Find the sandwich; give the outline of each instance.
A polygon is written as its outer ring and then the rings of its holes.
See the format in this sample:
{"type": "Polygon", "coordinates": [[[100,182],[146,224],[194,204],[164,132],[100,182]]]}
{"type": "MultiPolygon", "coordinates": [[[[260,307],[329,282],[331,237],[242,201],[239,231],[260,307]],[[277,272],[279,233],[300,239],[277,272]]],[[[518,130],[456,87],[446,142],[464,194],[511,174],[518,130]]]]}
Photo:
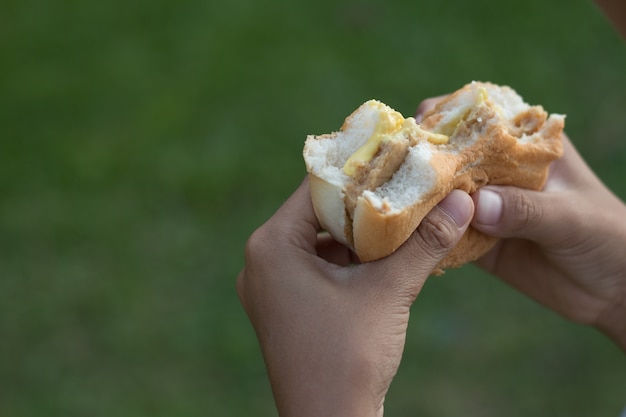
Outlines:
{"type": "MultiPolygon", "coordinates": [[[[547,178],[550,162],[562,156],[562,134],[565,116],[547,113],[541,105],[529,106],[511,87],[479,82],[472,82],[443,99],[418,122],[412,117],[406,117],[377,100],[366,101],[346,118],[340,130],[330,134],[310,135],[306,138],[303,154],[310,181],[311,197],[316,215],[322,227],[337,240],[353,250],[361,262],[373,261],[390,255],[408,239],[426,215],[454,188],[470,193],[487,184],[509,185],[537,190],[541,190],[547,178]]],[[[461,266],[482,256],[496,243],[496,239],[485,235],[470,227],[457,245],[438,266],[434,273],[461,266]]]]}

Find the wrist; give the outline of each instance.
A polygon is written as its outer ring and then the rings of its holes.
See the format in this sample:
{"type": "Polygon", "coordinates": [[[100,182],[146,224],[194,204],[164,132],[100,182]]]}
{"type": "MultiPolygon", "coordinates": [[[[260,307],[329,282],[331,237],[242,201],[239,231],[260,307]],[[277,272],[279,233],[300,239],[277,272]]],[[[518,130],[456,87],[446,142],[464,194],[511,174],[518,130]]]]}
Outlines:
{"type": "Polygon", "coordinates": [[[342,355],[338,353],[330,358],[315,359],[300,357],[292,361],[281,355],[281,362],[265,359],[278,413],[282,417],[336,417],[383,417],[384,392],[371,377],[372,371],[369,361],[357,359],[359,355],[341,359],[342,355]]]}
{"type": "Polygon", "coordinates": [[[375,404],[371,399],[348,387],[338,387],[334,389],[327,387],[313,387],[304,382],[300,387],[293,387],[285,389],[279,389],[273,384],[274,397],[278,412],[280,417],[317,417],[321,416],[328,417],[383,417],[383,406],[375,404]]]}

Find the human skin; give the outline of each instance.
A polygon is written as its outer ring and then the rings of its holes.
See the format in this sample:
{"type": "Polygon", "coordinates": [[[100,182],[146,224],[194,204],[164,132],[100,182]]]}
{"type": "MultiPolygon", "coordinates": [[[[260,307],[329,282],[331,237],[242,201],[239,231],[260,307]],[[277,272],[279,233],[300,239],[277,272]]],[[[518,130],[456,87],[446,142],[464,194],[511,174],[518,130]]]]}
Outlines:
{"type": "MultiPolygon", "coordinates": [[[[487,186],[470,196],[456,189],[427,216],[410,239],[397,252],[381,260],[361,265],[349,250],[321,232],[313,211],[306,179],[272,218],[252,235],[246,246],[246,265],[237,278],[237,292],[259,339],[279,414],[283,417],[332,416],[383,416],[385,396],[399,366],[405,341],[410,308],[430,272],[458,241],[469,224],[486,234],[502,238],[496,247],[477,262],[480,266],[551,309],[576,322],[595,326],[626,350],[626,207],[591,171],[565,135],[564,156],[552,164],[545,188],[539,192],[510,187],[487,186]]],[[[619,30],[626,37],[626,3],[620,0],[596,0],[619,30]]],[[[416,119],[433,105],[437,99],[430,99],[420,105],[416,119]]]]}
{"type": "Polygon", "coordinates": [[[473,202],[468,194],[456,189],[428,214],[407,242],[391,255],[378,261],[361,264],[348,249],[322,233],[312,207],[308,180],[304,180],[300,187],[271,218],[252,235],[246,246],[246,263],[237,280],[238,294],[256,332],[263,354],[278,411],[281,417],[333,416],[350,417],[382,416],[385,396],[400,363],[404,346],[410,307],[431,272],[456,244],[468,226],[473,214],[473,202]]]}
{"type": "Polygon", "coordinates": [[[605,333],[626,351],[626,207],[593,173],[578,154],[569,140],[564,138],[564,157],[553,164],[544,190],[540,192],[508,187],[487,186],[473,195],[477,211],[471,226],[489,235],[502,238],[495,248],[478,261],[479,265],[537,301],[575,322],[594,326],[605,333]]]}
{"type": "MultiPolygon", "coordinates": [[[[495,248],[479,260],[478,264],[526,294],[573,321],[596,326],[626,351],[626,221],[626,206],[603,185],[564,136],[564,156],[552,163],[545,188],[540,192],[501,186],[485,186],[471,196],[456,189],[428,214],[408,241],[395,253],[378,261],[360,264],[353,253],[322,232],[312,207],[307,179],[275,214],[251,236],[246,246],[246,263],[237,280],[238,294],[255,330],[263,353],[278,411],[280,416],[383,416],[385,396],[400,364],[411,307],[429,274],[454,246],[470,224],[484,233],[502,238],[495,248]]],[[[436,99],[420,105],[420,113],[434,105],[436,99]]]]}
{"type": "MultiPolygon", "coordinates": [[[[563,134],[564,156],[551,164],[548,178],[542,192],[503,186],[485,186],[472,195],[475,205],[475,215],[471,226],[488,235],[502,238],[493,250],[478,260],[477,264],[535,300],[575,322],[594,326],[613,339],[626,352],[626,206],[598,178],[580,156],[567,136],[563,134]]],[[[418,108],[416,116],[418,120],[442,98],[438,97],[424,101],[418,108]]]]}
{"type": "MultiPolygon", "coordinates": [[[[578,153],[568,137],[564,134],[564,156],[552,164],[544,190],[539,192],[510,187],[485,186],[472,196],[476,206],[475,216],[471,226],[486,234],[502,238],[495,248],[476,263],[539,302],[575,322],[591,325],[605,333],[626,352],[626,248],[626,205],[611,192],[593,172],[578,153]]],[[[595,0],[596,3],[622,36],[626,38],[626,2],[622,0],[595,0]]],[[[417,121],[440,100],[443,96],[422,101],[415,114],[417,121]]]]}

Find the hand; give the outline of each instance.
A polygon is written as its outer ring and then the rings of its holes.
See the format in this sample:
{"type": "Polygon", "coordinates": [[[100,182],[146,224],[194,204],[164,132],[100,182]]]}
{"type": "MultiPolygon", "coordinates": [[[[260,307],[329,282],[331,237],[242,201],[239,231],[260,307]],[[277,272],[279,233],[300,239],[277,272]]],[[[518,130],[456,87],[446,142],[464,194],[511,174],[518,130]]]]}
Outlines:
{"type": "Polygon", "coordinates": [[[284,416],[382,416],[384,398],[400,363],[411,306],[429,274],[456,244],[468,226],[473,214],[473,202],[467,193],[455,190],[429,213],[409,240],[393,254],[378,261],[360,264],[349,250],[321,232],[311,204],[308,180],[306,179],[274,216],[251,236],[246,247],[246,264],[237,281],[238,294],[255,330],[262,349],[279,414],[284,416]]]}
{"type": "Polygon", "coordinates": [[[575,150],[568,138],[564,136],[564,156],[551,166],[549,177],[543,191],[539,192],[510,187],[486,186],[473,195],[476,206],[476,214],[472,226],[489,235],[505,238],[477,263],[486,270],[502,278],[521,291],[573,321],[593,325],[604,331],[626,350],[626,206],[599,181],[575,150]]]}
{"type": "MultiPolygon", "coordinates": [[[[573,321],[597,326],[626,351],[626,206],[603,185],[581,158],[568,138],[564,135],[564,156],[551,165],[548,179],[542,192],[502,186],[485,186],[472,195],[476,213],[471,226],[486,234],[503,238],[496,247],[477,262],[480,266],[501,278],[522,292],[573,321]]],[[[439,98],[424,101],[418,109],[418,117],[435,105],[439,98]]]]}

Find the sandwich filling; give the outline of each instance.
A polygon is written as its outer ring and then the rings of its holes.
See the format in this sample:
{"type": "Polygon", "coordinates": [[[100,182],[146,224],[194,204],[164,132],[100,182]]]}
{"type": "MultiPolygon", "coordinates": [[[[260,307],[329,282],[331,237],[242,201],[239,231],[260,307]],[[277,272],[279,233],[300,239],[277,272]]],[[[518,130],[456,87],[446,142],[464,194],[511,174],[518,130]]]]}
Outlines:
{"type": "Polygon", "coordinates": [[[405,119],[400,113],[375,100],[370,100],[363,105],[375,109],[378,113],[378,120],[371,135],[364,144],[355,151],[348,159],[343,167],[344,173],[349,176],[354,176],[360,167],[368,164],[379,151],[382,144],[397,137],[397,135],[414,136],[418,135],[425,136],[427,140],[435,144],[443,144],[448,142],[449,136],[440,133],[430,132],[423,129],[416,122],[414,118],[410,117],[405,119]]]}
{"type": "MultiPolygon", "coordinates": [[[[453,172],[459,173],[476,162],[478,156],[464,150],[479,141],[503,134],[515,137],[520,142],[541,141],[543,134],[551,134],[546,126],[547,114],[542,107],[527,105],[512,89],[487,83],[473,83],[442,100],[433,110],[426,113],[420,125],[413,117],[405,118],[398,112],[378,101],[371,100],[363,104],[347,118],[340,131],[333,134],[307,137],[304,153],[308,171],[339,190],[345,209],[345,236],[348,244],[353,247],[352,223],[359,200],[364,199],[383,215],[392,215],[432,197],[436,191],[435,183],[441,182],[437,161],[442,158],[458,165],[453,172]]],[[[555,115],[554,129],[562,128],[562,116],[555,115]]]]}

